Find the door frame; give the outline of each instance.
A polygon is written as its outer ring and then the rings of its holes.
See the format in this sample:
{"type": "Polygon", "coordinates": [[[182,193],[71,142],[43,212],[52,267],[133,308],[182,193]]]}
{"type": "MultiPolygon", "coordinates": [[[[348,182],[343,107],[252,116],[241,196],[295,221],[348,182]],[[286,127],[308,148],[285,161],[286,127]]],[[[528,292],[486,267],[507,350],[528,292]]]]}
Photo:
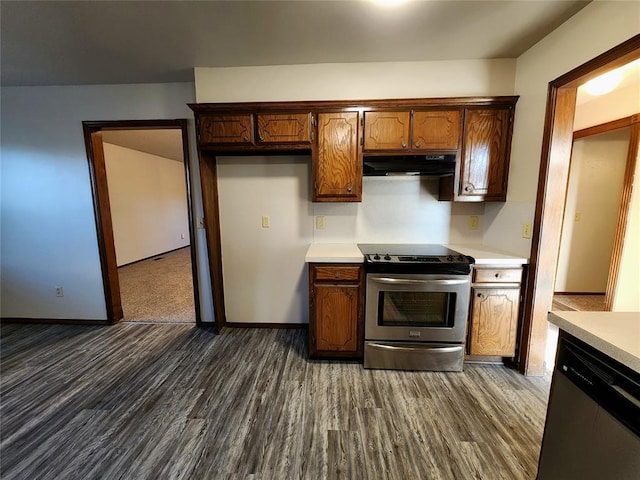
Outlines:
{"type": "Polygon", "coordinates": [[[618,208],[618,213],[614,236],[613,246],[608,269],[605,291],[604,310],[611,312],[622,255],[622,251],[626,230],[635,170],[638,153],[638,137],[640,130],[640,112],[636,114],[582,129],[574,132],[573,138],[574,146],[576,140],[587,138],[624,129],[629,129],[629,143],[626,155],[623,181],[618,208]]]}
{"type": "Polygon", "coordinates": [[[530,261],[527,278],[528,286],[524,299],[522,331],[519,354],[519,370],[526,375],[544,375],[544,361],[547,330],[547,315],[551,308],[555,279],[555,275],[573,139],[573,124],[578,86],[608,71],[640,58],[640,35],[637,35],[554,80],[549,83],[538,183],[530,261]]]}
{"type": "Polygon", "coordinates": [[[190,162],[187,119],[171,119],[169,120],[129,120],[107,121],[83,121],[82,123],[89,168],[100,258],[107,315],[107,321],[111,324],[118,323],[123,317],[111,214],[104,155],[101,132],[107,130],[121,130],[180,129],[182,136],[183,159],[185,175],[193,285],[196,325],[202,326],[200,306],[196,247],[195,246],[194,209],[190,178],[190,162]]]}

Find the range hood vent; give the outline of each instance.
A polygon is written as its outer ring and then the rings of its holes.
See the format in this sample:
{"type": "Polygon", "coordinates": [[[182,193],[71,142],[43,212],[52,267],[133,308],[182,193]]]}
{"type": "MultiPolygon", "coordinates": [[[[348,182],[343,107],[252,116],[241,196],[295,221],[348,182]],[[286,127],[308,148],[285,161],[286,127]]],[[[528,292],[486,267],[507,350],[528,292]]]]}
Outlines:
{"type": "Polygon", "coordinates": [[[375,156],[365,157],[363,163],[364,164],[363,171],[364,176],[412,175],[429,176],[442,176],[453,175],[455,170],[456,154],[440,154],[438,155],[415,155],[393,156],[375,156]]]}

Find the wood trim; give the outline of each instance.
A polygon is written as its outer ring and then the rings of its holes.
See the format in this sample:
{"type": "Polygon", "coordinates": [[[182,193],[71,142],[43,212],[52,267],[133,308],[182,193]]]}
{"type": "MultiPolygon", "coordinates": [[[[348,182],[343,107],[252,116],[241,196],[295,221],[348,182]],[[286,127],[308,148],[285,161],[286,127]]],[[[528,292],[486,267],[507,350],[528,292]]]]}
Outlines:
{"type": "Polygon", "coordinates": [[[195,249],[195,232],[193,214],[193,201],[190,182],[188,130],[188,119],[162,119],[156,120],[82,121],[91,182],[96,223],[98,246],[100,258],[107,313],[107,323],[111,324],[119,322],[123,318],[112,225],[101,131],[119,129],[143,129],[166,128],[180,129],[182,133],[183,153],[183,161],[185,169],[185,176],[190,237],[190,243],[196,325],[202,325],[200,308],[197,257],[195,249]]]}
{"type": "Polygon", "coordinates": [[[226,324],[226,314],[224,298],[224,290],[222,264],[221,239],[219,212],[218,190],[216,156],[198,147],[200,176],[204,217],[204,225],[206,236],[206,241],[215,319],[215,328],[219,333],[226,324]]]}
{"type": "Polygon", "coordinates": [[[573,139],[574,141],[581,138],[604,133],[628,127],[640,121],[640,114],[636,114],[631,116],[625,117],[601,124],[575,131],[574,130],[573,139]]]}
{"type": "Polygon", "coordinates": [[[60,324],[69,325],[87,325],[98,326],[111,325],[112,322],[105,320],[72,319],[37,318],[0,318],[0,323],[5,324],[43,324],[56,325],[60,324]]]}
{"type": "Polygon", "coordinates": [[[603,295],[606,293],[604,292],[553,292],[554,296],[562,296],[566,295],[577,296],[582,295],[586,296],[591,295],[603,295]]]}
{"type": "Polygon", "coordinates": [[[101,132],[83,123],[84,133],[92,188],[94,209],[97,232],[98,247],[99,251],[108,323],[116,323],[123,318],[114,240],[105,163],[101,132]]]}
{"type": "Polygon", "coordinates": [[[309,329],[309,323],[261,323],[239,322],[227,322],[224,327],[231,328],[257,328],[280,329],[309,329]]]}
{"type": "Polygon", "coordinates": [[[201,114],[214,110],[218,113],[261,113],[265,111],[275,111],[279,113],[294,113],[302,111],[323,111],[341,109],[353,109],[357,110],[368,109],[387,109],[391,110],[414,107],[421,108],[433,108],[444,107],[448,108],[474,106],[481,107],[485,106],[514,105],[520,96],[488,96],[486,97],[463,97],[396,99],[372,100],[314,101],[266,102],[230,103],[195,103],[187,105],[195,112],[201,114]]]}
{"type": "Polygon", "coordinates": [[[566,185],[573,138],[573,119],[577,86],[611,69],[619,67],[640,57],[640,38],[639,34],[552,81],[549,85],[539,175],[533,234],[523,320],[523,333],[519,355],[519,370],[526,375],[544,375],[544,356],[546,340],[547,314],[552,300],[562,214],[566,192],[566,185]]]}
{"type": "Polygon", "coordinates": [[[631,133],[629,142],[623,187],[620,200],[620,206],[618,218],[606,288],[604,309],[611,312],[618,277],[620,268],[629,212],[638,155],[640,142],[640,123],[634,123],[631,128],[631,133]]]}

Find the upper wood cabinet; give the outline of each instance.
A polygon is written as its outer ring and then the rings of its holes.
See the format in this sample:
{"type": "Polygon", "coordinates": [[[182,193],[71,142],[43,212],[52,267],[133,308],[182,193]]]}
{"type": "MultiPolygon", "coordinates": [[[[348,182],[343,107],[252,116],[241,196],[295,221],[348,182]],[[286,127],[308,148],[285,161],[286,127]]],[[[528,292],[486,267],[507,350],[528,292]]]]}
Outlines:
{"type": "Polygon", "coordinates": [[[336,112],[332,113],[320,113],[317,117],[317,146],[312,150],[313,190],[313,201],[322,202],[354,202],[361,201],[362,185],[362,157],[358,147],[358,112],[336,112]]]}
{"type": "Polygon", "coordinates": [[[460,111],[437,111],[416,111],[413,113],[412,132],[412,143],[411,147],[413,151],[425,150],[429,151],[436,150],[455,150],[459,148],[460,141],[461,121],[461,116],[460,111]]]}
{"type": "Polygon", "coordinates": [[[410,111],[368,111],[364,113],[364,141],[363,150],[367,151],[384,150],[409,150],[410,115],[410,111]]]}
{"type": "Polygon", "coordinates": [[[460,141],[461,119],[460,111],[456,110],[445,111],[439,110],[410,111],[364,111],[364,132],[363,151],[368,152],[382,151],[389,152],[410,152],[415,153],[445,150],[458,150],[460,141]]]}
{"type": "Polygon", "coordinates": [[[258,142],[263,144],[278,143],[301,143],[310,144],[312,139],[312,117],[311,113],[293,113],[291,114],[257,114],[257,134],[258,142]]]}
{"type": "Polygon", "coordinates": [[[203,114],[198,119],[198,130],[200,142],[204,144],[217,145],[252,145],[254,140],[253,131],[253,116],[249,114],[225,115],[227,114],[203,114]]]}

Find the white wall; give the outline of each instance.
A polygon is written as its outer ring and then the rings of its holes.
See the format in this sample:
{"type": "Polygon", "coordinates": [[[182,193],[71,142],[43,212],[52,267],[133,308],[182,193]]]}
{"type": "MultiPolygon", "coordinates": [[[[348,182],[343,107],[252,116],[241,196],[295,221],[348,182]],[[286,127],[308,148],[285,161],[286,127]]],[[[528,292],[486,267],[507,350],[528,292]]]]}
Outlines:
{"type": "MultiPolygon", "coordinates": [[[[88,120],[162,119],[190,118],[190,134],[192,186],[195,198],[200,198],[192,113],[186,104],[195,100],[193,83],[172,84],[157,84],[39,87],[2,87],[1,92],[1,141],[2,167],[1,218],[2,222],[0,268],[1,291],[0,310],[3,317],[105,320],[106,314],[87,159],[81,121],[88,120]],[[55,286],[64,287],[65,296],[60,299],[55,296],[55,286]]],[[[203,321],[211,321],[213,317],[211,294],[204,242],[204,231],[200,230],[197,237],[200,273],[200,293],[203,321]]],[[[196,215],[201,215],[201,205],[196,203],[196,215]]]]}
{"type": "Polygon", "coordinates": [[[605,293],[618,217],[629,143],[630,128],[575,140],[573,147],[563,225],[556,277],[555,292],[605,293]]]}
{"type": "Polygon", "coordinates": [[[218,157],[218,177],[222,239],[222,252],[226,315],[229,322],[280,323],[308,323],[308,277],[304,259],[307,248],[312,241],[314,221],[310,197],[310,163],[307,157],[256,156],[252,157],[218,157]],[[270,228],[262,228],[262,216],[270,216],[270,228]]]}
{"type": "Polygon", "coordinates": [[[104,143],[105,160],[116,255],[118,267],[130,263],[189,245],[189,231],[187,197],[184,166],[182,162],[110,144],[104,143]]]}
{"type": "MultiPolygon", "coordinates": [[[[483,204],[455,204],[438,201],[438,179],[416,177],[364,178],[362,203],[310,203],[310,157],[271,157],[221,158],[218,172],[221,224],[223,272],[225,284],[225,304],[228,322],[304,323],[308,322],[307,277],[304,256],[309,243],[400,242],[417,243],[482,243],[483,204]],[[325,230],[314,230],[314,218],[317,214],[325,216],[325,230]],[[470,214],[479,216],[480,228],[472,231],[468,228],[470,214]],[[262,229],[261,215],[271,215],[271,229],[262,229]]],[[[513,93],[514,60],[306,65],[272,67],[196,68],[196,95],[199,102],[285,101],[492,95],[509,95],[513,93]]]]}
{"type": "Polygon", "coordinates": [[[516,107],[507,203],[488,203],[485,209],[485,226],[484,243],[488,246],[515,252],[528,256],[532,242],[521,238],[521,223],[533,221],[539,170],[548,85],[553,80],[639,33],[640,31],[640,2],[594,1],[587,6],[518,58],[516,66],[515,93],[521,97],[516,107]]]}

